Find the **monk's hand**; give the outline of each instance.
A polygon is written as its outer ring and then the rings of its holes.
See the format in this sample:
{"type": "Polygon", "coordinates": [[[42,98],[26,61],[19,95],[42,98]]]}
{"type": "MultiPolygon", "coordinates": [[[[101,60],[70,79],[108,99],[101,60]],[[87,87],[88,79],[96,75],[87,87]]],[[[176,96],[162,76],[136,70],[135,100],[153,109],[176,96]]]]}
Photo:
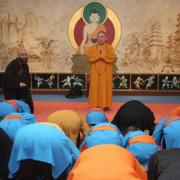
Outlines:
{"type": "Polygon", "coordinates": [[[26,83],[20,82],[19,86],[22,87],[26,87],[28,85],[24,84],[26,83]]]}
{"type": "Polygon", "coordinates": [[[103,50],[100,54],[100,56],[103,60],[107,55],[107,52],[103,52],[103,50]]]}

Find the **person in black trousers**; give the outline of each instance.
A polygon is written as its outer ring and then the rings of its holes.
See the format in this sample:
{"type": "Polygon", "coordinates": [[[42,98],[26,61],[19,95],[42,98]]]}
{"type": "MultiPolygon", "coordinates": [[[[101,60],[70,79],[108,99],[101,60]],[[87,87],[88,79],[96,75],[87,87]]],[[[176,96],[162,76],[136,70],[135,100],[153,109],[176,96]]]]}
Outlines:
{"type": "Polygon", "coordinates": [[[29,91],[30,85],[30,80],[29,67],[27,63],[28,61],[28,56],[27,51],[23,48],[19,49],[18,50],[17,54],[18,54],[17,58],[11,61],[7,66],[4,74],[3,77],[2,85],[3,89],[3,93],[6,100],[11,99],[18,99],[22,100],[28,104],[31,110],[31,114],[32,113],[34,112],[34,108],[30,90],[29,91]]]}

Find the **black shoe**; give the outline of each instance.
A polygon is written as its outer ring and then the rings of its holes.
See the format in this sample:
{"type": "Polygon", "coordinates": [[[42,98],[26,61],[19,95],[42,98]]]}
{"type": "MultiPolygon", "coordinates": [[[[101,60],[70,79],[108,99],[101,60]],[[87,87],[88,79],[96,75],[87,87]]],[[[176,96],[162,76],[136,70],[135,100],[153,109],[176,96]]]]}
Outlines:
{"type": "Polygon", "coordinates": [[[106,111],[110,111],[110,108],[109,107],[105,107],[104,109],[103,107],[103,111],[108,112],[106,111]]]}

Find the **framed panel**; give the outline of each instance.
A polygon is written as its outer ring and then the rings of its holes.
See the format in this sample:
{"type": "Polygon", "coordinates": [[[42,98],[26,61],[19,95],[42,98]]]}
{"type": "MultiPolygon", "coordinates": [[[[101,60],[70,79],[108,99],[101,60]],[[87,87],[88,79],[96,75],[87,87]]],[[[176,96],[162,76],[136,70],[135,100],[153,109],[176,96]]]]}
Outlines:
{"type": "Polygon", "coordinates": [[[129,89],[130,87],[130,75],[128,74],[113,74],[113,80],[112,85],[113,89],[129,89]]]}
{"type": "Polygon", "coordinates": [[[32,80],[32,89],[57,89],[58,86],[57,81],[57,76],[58,78],[57,74],[49,73],[35,73],[37,74],[32,74],[31,76],[32,78],[31,82],[32,80]]]}
{"type": "Polygon", "coordinates": [[[158,85],[158,76],[153,74],[132,74],[131,77],[131,89],[138,90],[157,90],[158,86],[157,83],[158,85]]]}
{"type": "Polygon", "coordinates": [[[167,74],[162,74],[164,75],[159,75],[159,90],[180,90],[180,74],[176,74],[172,75],[171,73],[171,75],[167,74]]]}
{"type": "Polygon", "coordinates": [[[86,89],[86,81],[85,74],[69,74],[71,73],[67,74],[68,73],[64,74],[59,74],[59,88],[62,89],[69,89],[77,87],[80,87],[82,89],[86,89]]]}

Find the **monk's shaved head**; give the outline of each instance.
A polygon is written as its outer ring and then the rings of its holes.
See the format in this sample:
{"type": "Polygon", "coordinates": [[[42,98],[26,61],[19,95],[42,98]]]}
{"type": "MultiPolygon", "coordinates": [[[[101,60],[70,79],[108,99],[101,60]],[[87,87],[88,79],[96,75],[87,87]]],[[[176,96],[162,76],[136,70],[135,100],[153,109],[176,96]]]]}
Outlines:
{"type": "Polygon", "coordinates": [[[20,58],[21,59],[23,63],[27,63],[28,57],[27,50],[24,48],[20,48],[17,50],[18,58],[20,58]]]}
{"type": "Polygon", "coordinates": [[[107,35],[108,34],[104,31],[99,31],[97,35],[101,34],[101,33],[105,35],[106,37],[107,35]]]}
{"type": "Polygon", "coordinates": [[[107,40],[107,36],[106,32],[102,31],[100,31],[97,35],[97,41],[99,45],[101,45],[105,44],[107,40]]]}
{"type": "Polygon", "coordinates": [[[17,51],[18,56],[22,54],[27,54],[27,52],[25,48],[19,48],[17,51]]]}

